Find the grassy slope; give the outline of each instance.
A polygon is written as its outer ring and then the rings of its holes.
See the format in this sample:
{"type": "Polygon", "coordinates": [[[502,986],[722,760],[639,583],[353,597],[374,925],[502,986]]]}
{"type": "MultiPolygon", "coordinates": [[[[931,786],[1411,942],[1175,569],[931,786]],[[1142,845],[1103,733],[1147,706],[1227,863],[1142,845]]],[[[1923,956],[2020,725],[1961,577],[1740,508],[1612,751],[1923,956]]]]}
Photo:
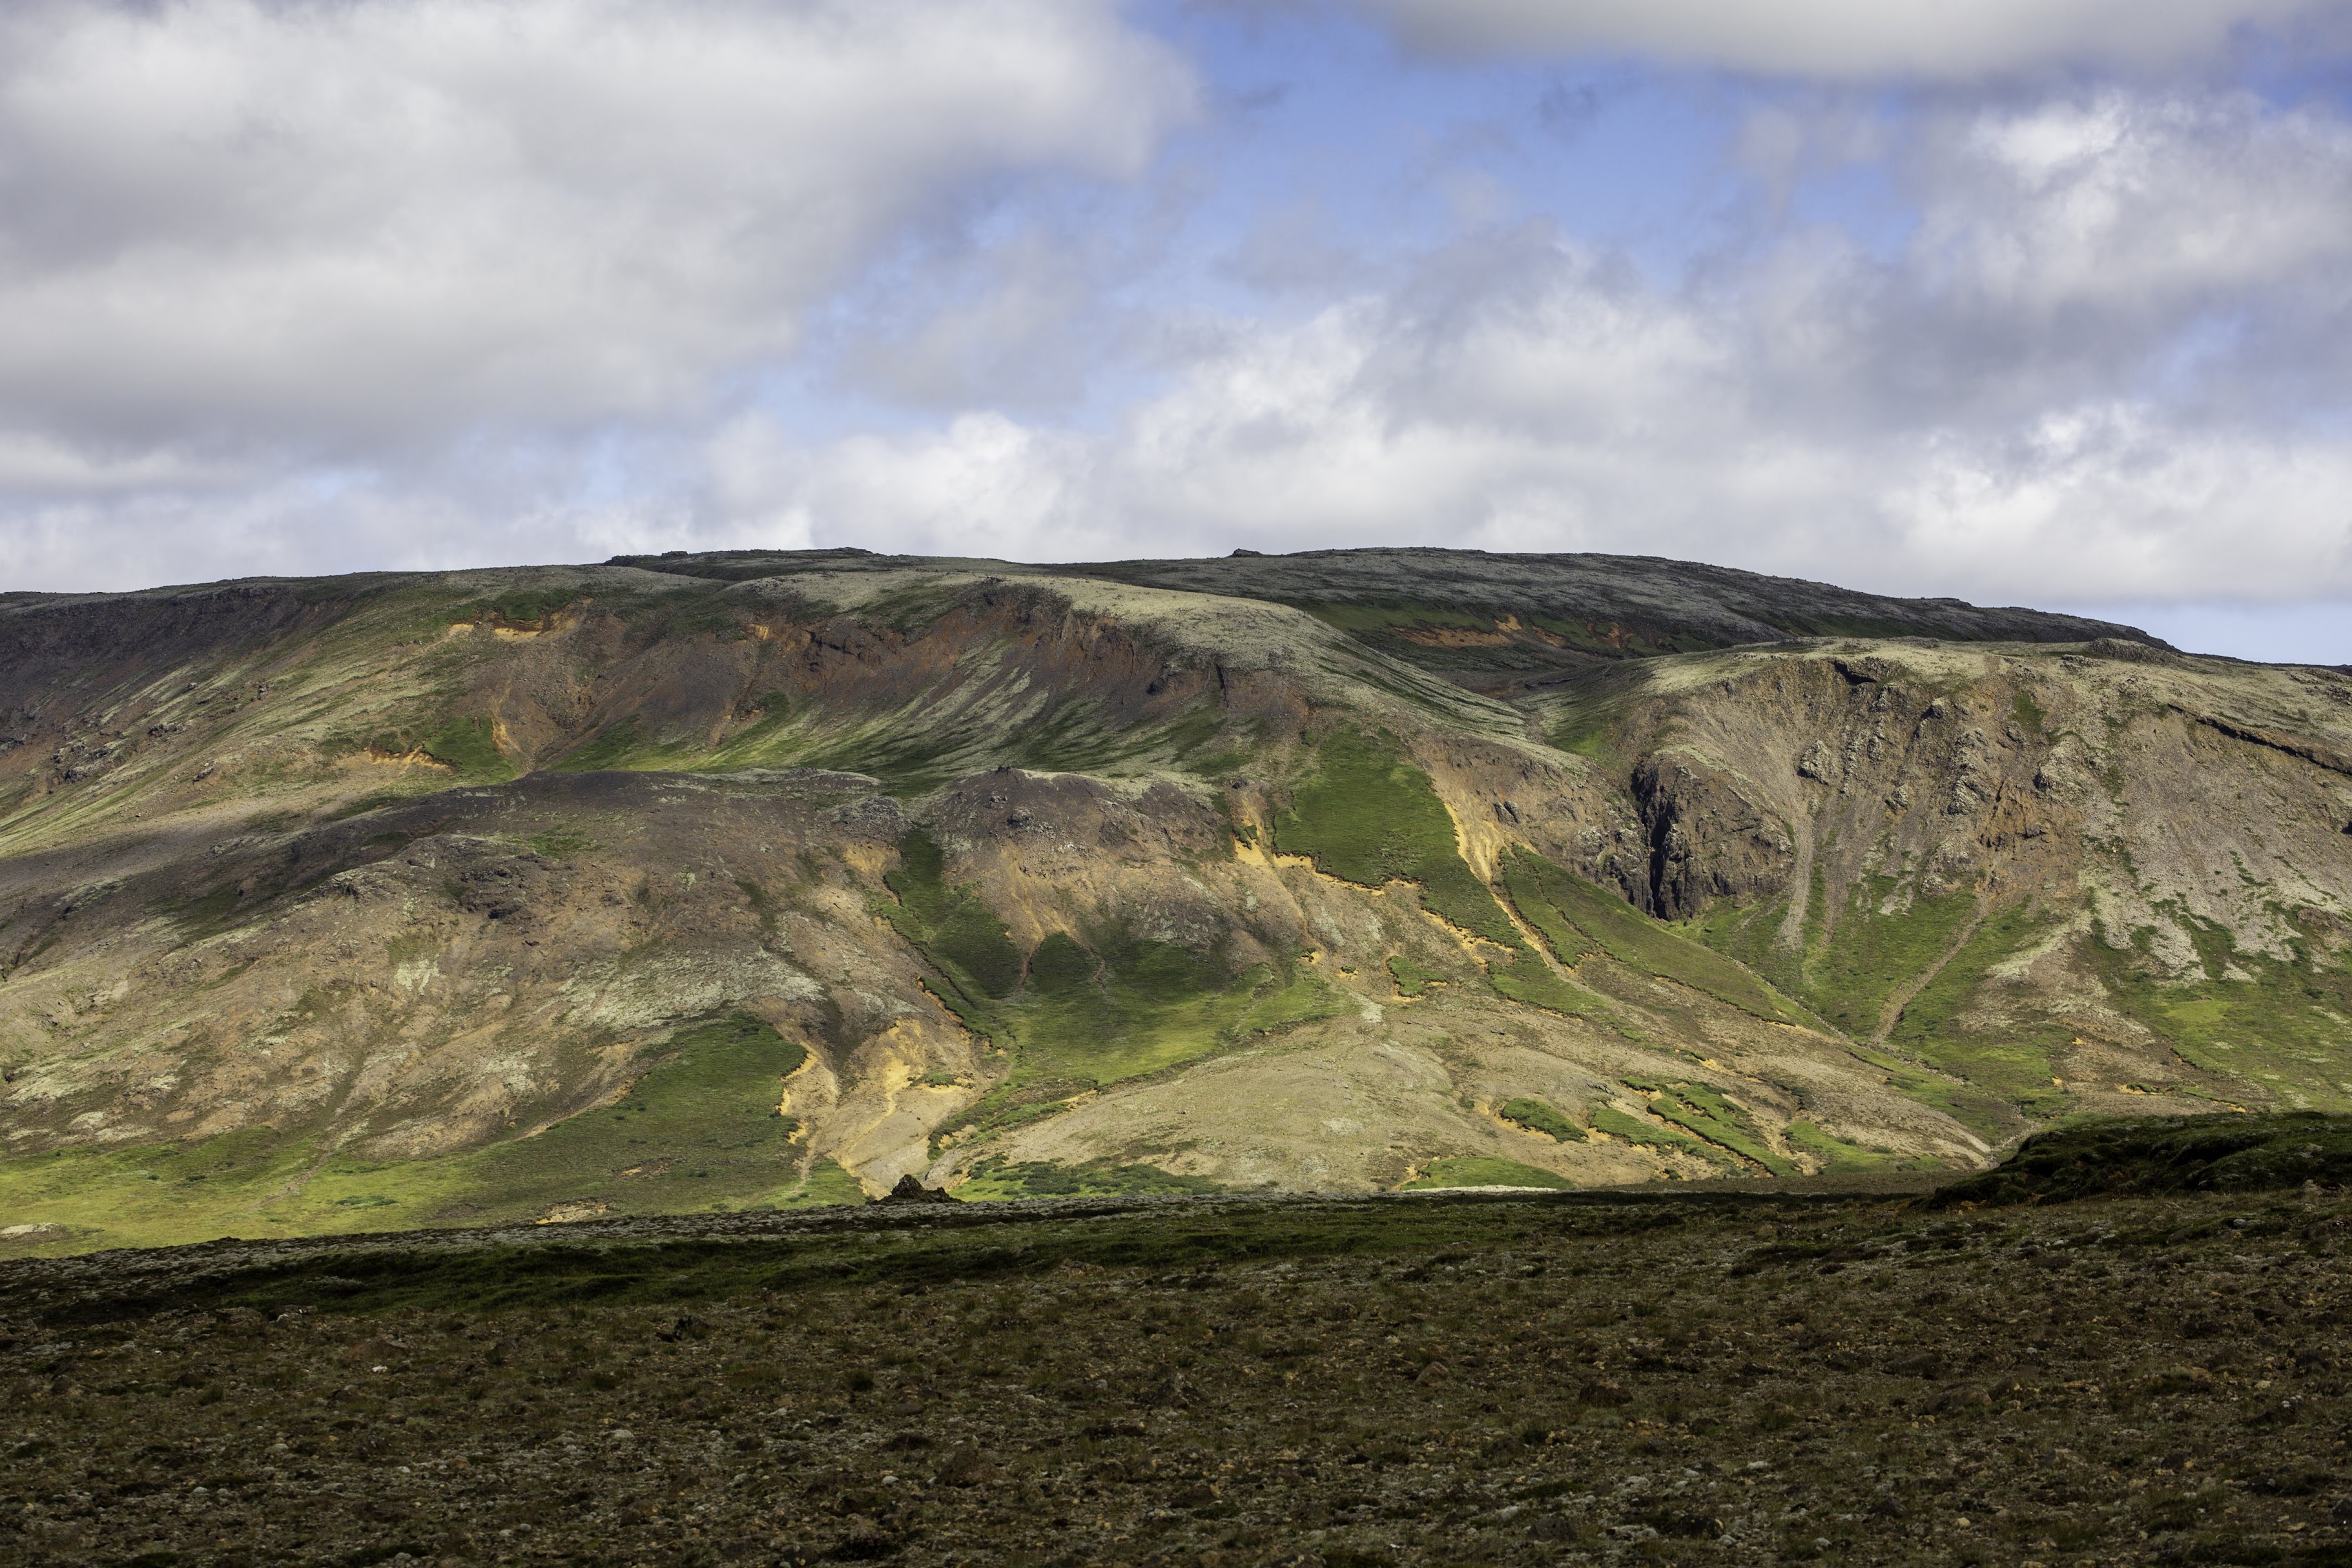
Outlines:
{"type": "Polygon", "coordinates": [[[1147,1163],[1120,1163],[1103,1160],[1072,1167],[1040,1162],[1006,1162],[982,1161],[970,1179],[956,1189],[956,1196],[966,1201],[1068,1196],[1127,1195],[1154,1194],[1206,1194],[1222,1190],[1216,1183],[1204,1178],[1177,1175],[1147,1163]]]}
{"type": "Polygon", "coordinates": [[[1568,872],[1533,852],[1522,849],[1508,856],[1503,868],[1505,886],[1520,915],[1550,943],[1562,963],[1572,966],[1596,950],[1638,972],[1664,976],[1769,1021],[1803,1025],[1805,1015],[1747,969],[1666,924],[1647,917],[1618,897],[1568,872]]]}
{"type": "MultiPolygon", "coordinates": [[[[1496,950],[1480,953],[1493,989],[1510,1000],[1570,1016],[1599,1016],[1608,1011],[1601,997],[1561,979],[1527,944],[1494,894],[1461,858],[1452,818],[1424,773],[1408,762],[1389,738],[1344,730],[1325,737],[1315,752],[1314,771],[1295,786],[1291,805],[1275,823],[1276,845],[1282,852],[1307,856],[1326,874],[1369,888],[1402,880],[1418,885],[1423,908],[1496,950]]],[[[1404,994],[1417,994],[1425,979],[1409,965],[1391,972],[1404,994]]]]}
{"type": "Polygon", "coordinates": [[[948,885],[938,847],[919,829],[900,844],[900,865],[885,877],[897,900],[877,910],[932,965],[936,994],[964,1024],[1011,1057],[1007,1076],[938,1137],[982,1140],[1066,1108],[1075,1097],[1112,1083],[1181,1067],[1244,1039],[1339,1011],[1345,1004],[1328,984],[1286,966],[1234,966],[1221,950],[1202,952],[1136,935],[1112,921],[1081,933],[1052,932],[1025,959],[973,889],[948,885]]]}
{"type": "MultiPolygon", "coordinates": [[[[2081,1026],[2013,993],[1984,1005],[1994,970],[2050,940],[2061,920],[2057,913],[2019,904],[1994,910],[1956,952],[1950,948],[1976,908],[1972,893],[1901,900],[1893,879],[1870,879],[1852,890],[1833,927],[1817,914],[1809,922],[1801,953],[1776,944],[1786,901],[1721,907],[1688,929],[1713,947],[1743,961],[1857,1038],[1869,1038],[1895,990],[1952,954],[1906,1005],[1887,1036],[1888,1052],[1869,1054],[1906,1093],[1948,1112],[1983,1136],[2004,1137],[2019,1114],[2041,1120],[2063,1114],[2072,1103],[2058,1066],[2081,1026]]],[[[2163,1040],[2201,1073],[2250,1085],[2249,1095],[2332,1111],[2352,1108],[2352,1084],[2341,1068],[2352,1049],[2352,967],[2328,965],[2300,951],[2292,963],[2236,951],[2225,931],[2184,918],[2179,921],[2200,952],[2202,972],[2185,981],[2163,975],[2149,956],[2151,931],[2137,931],[2128,946],[2113,947],[2097,932],[2077,944],[2112,1005],[2163,1040]]],[[[2171,1079],[2137,1088],[2210,1096],[2208,1086],[2171,1079]]]]}
{"type": "Polygon", "coordinates": [[[2329,965],[2299,950],[2293,963],[2237,951],[2225,931],[2185,917],[2179,921],[2198,949],[2202,973],[2184,983],[2159,976],[2147,954],[2149,931],[2136,931],[2128,948],[2108,947],[2102,932],[2082,945],[2112,1001],[2125,1014],[2168,1040],[2185,1059],[2207,1072],[2252,1085],[2288,1102],[2332,1111],[2352,1110],[2352,1080],[2343,1065],[2352,1058],[2352,965],[2329,965]],[[2225,978],[2233,969],[2245,979],[2225,978]]]}
{"type": "MultiPolygon", "coordinates": [[[[1937,899],[1890,900],[1895,883],[1873,878],[1853,889],[1833,927],[1824,917],[1825,895],[1818,871],[1801,951],[1792,952],[1777,942],[1788,908],[1786,900],[1720,907],[1685,927],[1696,940],[1742,963],[1848,1035],[1865,1043],[1874,1035],[1889,998],[1942,959],[1976,910],[1974,895],[1963,891],[1937,899]]],[[[1883,1050],[1859,1049],[1905,1095],[1945,1111],[1980,1136],[1997,1142],[2015,1128],[2017,1115],[2053,1114],[2064,1099],[2053,1091],[2048,1053],[2068,1037],[2051,1020],[2005,1021],[1997,1030],[1979,1031],[1965,1014],[1990,969],[2042,938],[2045,928],[2021,911],[1994,913],[1906,1007],[1883,1050]]]]}
{"type": "MultiPolygon", "coordinates": [[[[1276,821],[1277,847],[1311,856],[1324,872],[1370,886],[1399,879],[1421,884],[1423,906],[1507,952],[1487,963],[1490,983],[1506,998],[1584,1016],[1607,1014],[1604,997],[1556,976],[1521,938],[1491,889],[1479,882],[1457,852],[1451,819],[1426,777],[1381,739],[1343,731],[1321,742],[1315,773],[1294,792],[1292,808],[1276,821]]],[[[1530,851],[1513,850],[1499,869],[1513,907],[1567,967],[1601,953],[1636,971],[1677,982],[1768,1020],[1799,1026],[1808,1021],[1801,1010],[1740,964],[1530,851]]],[[[1676,1084],[1657,1094],[1648,1109],[1674,1130],[1649,1125],[1612,1110],[1596,1111],[1595,1127],[1626,1141],[1689,1152],[1721,1165],[1791,1175],[1800,1167],[1771,1146],[1751,1118],[1705,1086],[1676,1084]]],[[[1537,1100],[1514,1100],[1501,1115],[1557,1138],[1583,1131],[1537,1100]]],[[[1820,1152],[1851,1169],[1869,1163],[1872,1157],[1816,1131],[1820,1152]]],[[[1402,994],[1413,994],[1425,983],[1416,968],[1390,966],[1402,994]]]]}
{"type": "Polygon", "coordinates": [[[0,1210],[16,1223],[67,1226],[82,1245],[153,1245],[213,1236],[320,1235],[455,1223],[484,1224],[536,1218],[559,1204],[620,1215],[740,1210],[858,1199],[856,1181],[827,1161],[801,1181],[790,1120],[777,1115],[783,1077],[799,1066],[804,1053],[761,1021],[740,1014],[681,1029],[654,1053],[654,1063],[616,1103],[575,1115],[537,1134],[446,1157],[373,1163],[326,1152],[310,1141],[262,1131],[112,1152],[80,1149],[0,1163],[0,1210]]]}
{"type": "Polygon", "coordinates": [[[1423,907],[1461,929],[1517,955],[1525,944],[1487,889],[1459,855],[1452,820],[1425,774],[1405,759],[1391,741],[1342,730],[1324,738],[1316,751],[1316,770],[1295,787],[1291,807],[1276,823],[1276,846],[1282,852],[1307,856],[1327,874],[1374,889],[1394,879],[1419,884],[1423,907]]]}
{"type": "Polygon", "coordinates": [[[1481,1187],[1517,1187],[1564,1190],[1572,1188],[1575,1184],[1558,1173],[1492,1155],[1433,1159],[1422,1174],[1397,1189],[1405,1192],[1481,1187]]]}

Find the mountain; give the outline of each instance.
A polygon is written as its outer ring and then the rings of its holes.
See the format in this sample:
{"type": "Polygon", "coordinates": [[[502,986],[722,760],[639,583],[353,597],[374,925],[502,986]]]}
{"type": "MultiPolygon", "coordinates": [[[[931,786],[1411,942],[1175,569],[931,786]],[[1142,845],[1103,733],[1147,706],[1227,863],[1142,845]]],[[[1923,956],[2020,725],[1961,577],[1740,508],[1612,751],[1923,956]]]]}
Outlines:
{"type": "Polygon", "coordinates": [[[2128,627],[1633,558],[1384,550],[1052,567],[835,551],[625,557],[597,566],[248,581],[122,595],[0,596],[0,1208],[13,1249],[845,1202],[913,1175],[968,1198],[1068,1193],[1576,1184],[1979,1165],[2024,1132],[2084,1110],[2345,1109],[2352,1042],[2352,681],[2341,671],[2186,657],[2128,627]]]}

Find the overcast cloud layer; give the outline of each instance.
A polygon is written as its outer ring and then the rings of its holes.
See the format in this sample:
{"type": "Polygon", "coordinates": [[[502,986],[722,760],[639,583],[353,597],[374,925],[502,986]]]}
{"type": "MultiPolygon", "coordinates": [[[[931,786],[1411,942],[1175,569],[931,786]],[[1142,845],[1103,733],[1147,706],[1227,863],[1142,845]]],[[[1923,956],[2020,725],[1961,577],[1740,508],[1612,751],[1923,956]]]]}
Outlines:
{"type": "Polygon", "coordinates": [[[254,573],[592,558],[635,548],[817,543],[1060,559],[1392,542],[1677,554],[1903,592],[2168,615],[2240,651],[2325,658],[2326,604],[2352,598],[2352,118],[2331,72],[2343,10],[2291,0],[1922,4],[1431,0],[1157,9],[1096,0],[373,0],[32,4],[0,11],[0,587],[116,587],[254,573]]]}
{"type": "Polygon", "coordinates": [[[2290,26],[2326,17],[2328,6],[2313,0],[1361,0],[1365,8],[1419,47],[1449,53],[1617,51],[1756,71],[1863,79],[1890,76],[1966,79],[2049,65],[2096,64],[2179,67],[2196,63],[2228,46],[2245,29],[2290,26]]]}

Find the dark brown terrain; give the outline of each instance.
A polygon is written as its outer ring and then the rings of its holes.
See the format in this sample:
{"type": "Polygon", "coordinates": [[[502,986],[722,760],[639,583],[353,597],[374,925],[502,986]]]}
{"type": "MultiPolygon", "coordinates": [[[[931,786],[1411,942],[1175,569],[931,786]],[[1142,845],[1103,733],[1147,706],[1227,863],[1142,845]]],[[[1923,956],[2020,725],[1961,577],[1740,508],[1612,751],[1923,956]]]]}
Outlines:
{"type": "Polygon", "coordinates": [[[0,1557],[29,1563],[2340,1563],[2352,1561],[2345,1195],[2185,1194],[2004,1207],[1926,1206],[1916,1196],[1690,1193],[1066,1201],[1008,1205],[926,1205],[344,1241],[272,1242],[16,1263],[0,1273],[11,1463],[0,1492],[0,1557]]]}

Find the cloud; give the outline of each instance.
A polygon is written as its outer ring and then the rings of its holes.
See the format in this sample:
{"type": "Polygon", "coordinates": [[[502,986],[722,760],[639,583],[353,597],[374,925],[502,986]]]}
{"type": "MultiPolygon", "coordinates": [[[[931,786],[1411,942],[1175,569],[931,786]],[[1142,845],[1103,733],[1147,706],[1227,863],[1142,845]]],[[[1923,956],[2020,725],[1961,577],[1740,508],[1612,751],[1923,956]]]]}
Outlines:
{"type": "Polygon", "coordinates": [[[27,0],[0,21],[0,443],[73,447],[84,464],[151,464],[159,449],[213,465],[260,448],[362,462],[493,425],[525,430],[704,417],[727,377],[756,373],[793,351],[807,314],[908,224],[972,201],[993,180],[1042,167],[1132,176],[1193,102],[1190,71],[1169,49],[1125,26],[1110,0],[173,0],[156,4],[27,0]]]}
{"type": "Polygon", "coordinates": [[[1357,0],[1358,5],[1418,48],[1446,54],[1533,52],[1632,54],[1744,71],[1843,79],[1892,76],[1933,79],[1964,79],[2055,65],[2173,66],[2221,49],[2242,27],[2277,27],[2336,11],[2334,0],[1786,0],[1765,5],[1751,0],[1357,0]]]}
{"type": "Polygon", "coordinates": [[[1433,251],[1396,288],[1355,295],[1295,324],[1244,323],[1111,431],[1087,436],[993,417],[814,447],[754,418],[729,432],[711,511],[732,527],[768,518],[826,542],[1040,559],[1388,542],[1454,542],[1512,550],[1618,550],[1701,558],[1899,591],[2020,600],[2352,595],[2352,402],[2338,377],[2352,255],[2351,148],[2340,121],[2268,110],[2253,100],[2091,92],[2071,100],[1927,117],[1899,153],[1925,214],[1911,243],[1882,257],[1821,229],[1797,229],[1685,287],[1665,287],[1538,222],[1484,232],[1433,251]]]}

